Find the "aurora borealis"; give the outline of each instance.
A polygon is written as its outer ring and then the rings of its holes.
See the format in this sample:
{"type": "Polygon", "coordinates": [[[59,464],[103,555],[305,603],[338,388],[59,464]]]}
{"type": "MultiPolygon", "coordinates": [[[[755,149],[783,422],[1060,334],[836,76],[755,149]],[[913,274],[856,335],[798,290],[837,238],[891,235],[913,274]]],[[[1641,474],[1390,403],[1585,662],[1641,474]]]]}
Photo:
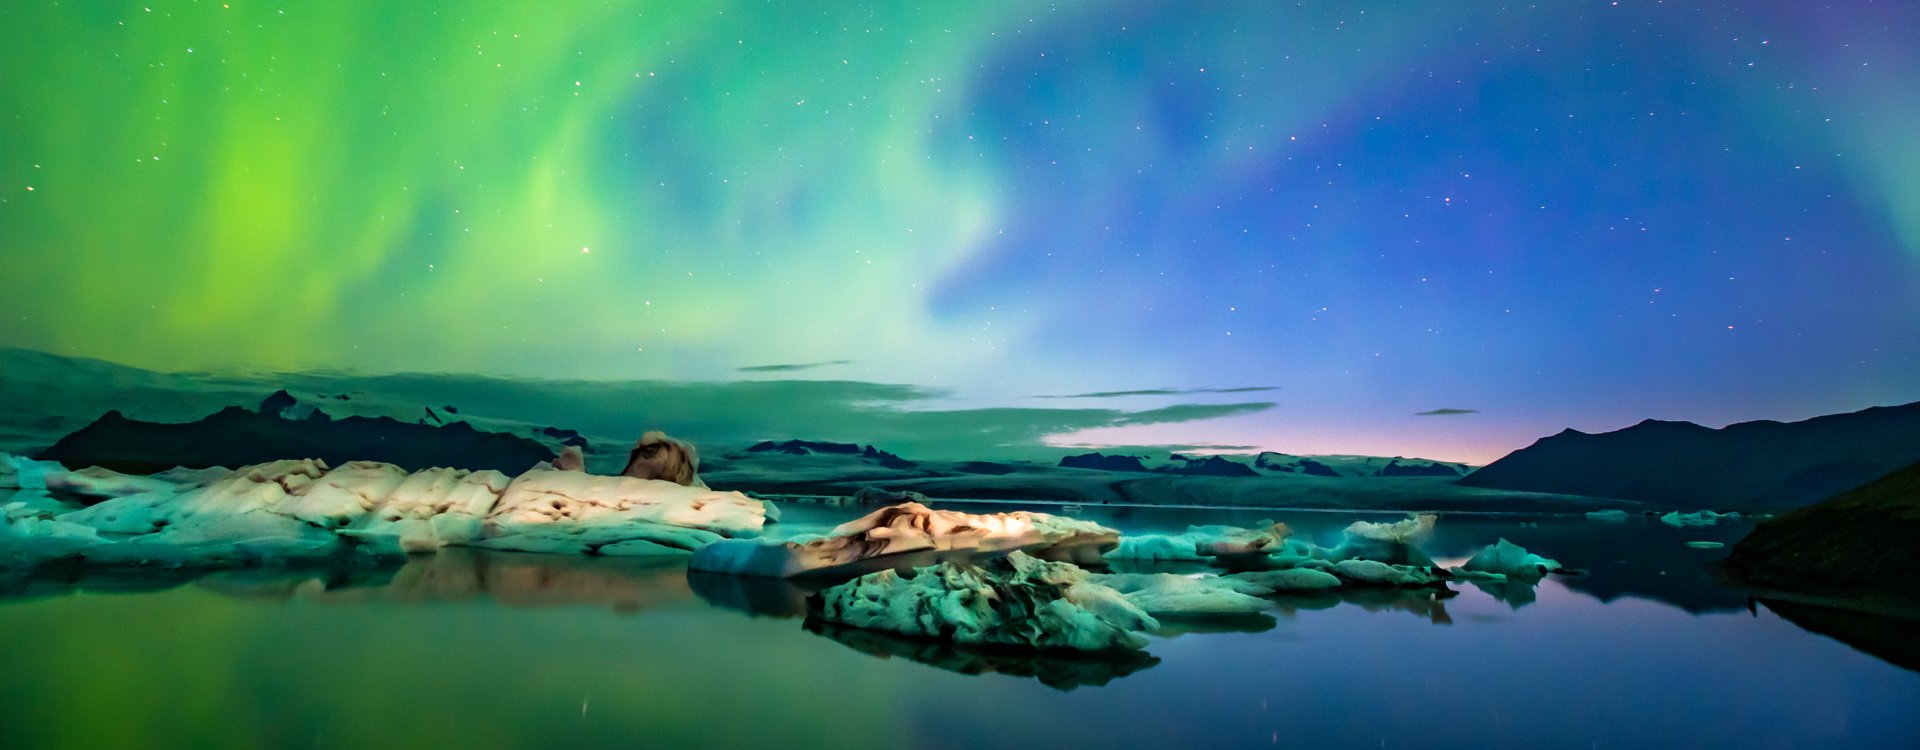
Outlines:
{"type": "Polygon", "coordinates": [[[1128,425],[1069,437],[1090,442],[1248,445],[1278,450],[1489,459],[1559,428],[1612,429],[1652,416],[1709,423],[1804,416],[1920,399],[1920,45],[1920,7],[1899,3],[1405,3],[1189,3],[197,2],[26,2],[0,6],[0,250],[6,268],[0,344],[164,369],[333,369],[665,380],[828,378],[943,389],[954,407],[1060,406],[1054,395],[1121,409],[1272,401],[1226,419],[1128,425]]]}

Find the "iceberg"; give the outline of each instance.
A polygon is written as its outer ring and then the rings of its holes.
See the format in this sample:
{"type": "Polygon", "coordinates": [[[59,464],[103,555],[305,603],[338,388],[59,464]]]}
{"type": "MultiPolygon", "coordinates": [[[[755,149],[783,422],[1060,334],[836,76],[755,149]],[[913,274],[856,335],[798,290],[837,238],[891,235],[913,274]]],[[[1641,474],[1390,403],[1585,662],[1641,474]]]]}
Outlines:
{"type": "Polygon", "coordinates": [[[1549,573],[1563,569],[1560,563],[1529,552],[1501,537],[1498,542],[1481,550],[1452,572],[1459,574],[1499,575],[1507,580],[1520,581],[1537,581],[1549,573]]]}
{"type": "Polygon", "coordinates": [[[1739,518],[1739,512],[1719,513],[1709,510],[1702,510],[1690,513],[1669,512],[1660,517],[1661,522],[1677,527],[1710,526],[1716,525],[1722,518],[1739,518]]]}
{"type": "Polygon", "coordinates": [[[1269,608],[1268,602],[1258,597],[1273,590],[1236,579],[1219,576],[1190,577],[1168,573],[1098,574],[1090,577],[1092,581],[1116,590],[1145,612],[1156,617],[1226,615],[1258,612],[1269,608]]]}
{"type": "Polygon", "coordinates": [[[1433,567],[1435,562],[1419,547],[1431,538],[1437,517],[1430,514],[1410,514],[1406,519],[1392,523],[1379,523],[1356,521],[1345,529],[1343,543],[1331,551],[1327,559],[1336,561],[1360,560],[1419,567],[1433,567]]]}
{"type": "Polygon", "coordinates": [[[1307,567],[1235,573],[1223,577],[1242,582],[1251,588],[1262,589],[1261,595],[1276,593],[1320,591],[1342,587],[1343,583],[1339,577],[1326,571],[1307,567]]]}
{"type": "Polygon", "coordinates": [[[910,502],[883,508],[839,526],[826,535],[778,540],[725,540],[700,548],[689,563],[694,570],[774,577],[859,574],[906,561],[929,562],[939,558],[990,555],[1017,550],[1050,559],[1099,564],[1102,553],[1118,544],[1119,533],[1096,523],[1030,511],[978,515],[933,508],[910,502]]]}
{"type": "Polygon", "coordinates": [[[25,503],[11,511],[0,544],[10,560],[66,558],[104,565],[225,566],[300,561],[361,552],[380,556],[429,553],[450,545],[525,551],[616,556],[685,555],[720,538],[757,534],[765,522],[766,505],[744,495],[666,481],[536,468],[512,479],[499,472],[435,468],[411,473],[389,463],[352,461],[335,468],[313,458],[251,465],[231,472],[179,472],[180,483],[149,478],[126,483],[108,474],[65,473],[35,465],[32,476],[56,486],[81,486],[66,478],[82,475],[103,483],[84,486],[94,495],[130,490],[78,510],[28,512],[25,503]]]}
{"type": "Polygon", "coordinates": [[[1159,627],[1156,619],[1113,589],[1090,581],[1088,572],[1070,563],[1047,562],[1018,551],[977,564],[945,562],[904,573],[885,569],[824,590],[809,601],[813,616],[825,622],[916,637],[982,645],[986,644],[1093,652],[1142,648],[1146,642],[1142,633],[1159,627]]]}
{"type": "Polygon", "coordinates": [[[1373,560],[1350,559],[1332,563],[1326,571],[1351,585],[1372,586],[1420,587],[1445,583],[1445,575],[1437,574],[1430,568],[1406,565],[1396,565],[1373,560]]]}
{"type": "Polygon", "coordinates": [[[1622,522],[1627,519],[1628,514],[1625,510],[1615,509],[1593,511],[1585,513],[1585,517],[1591,520],[1614,522],[1622,522]]]}
{"type": "Polygon", "coordinates": [[[1262,520],[1253,529],[1221,525],[1196,525],[1177,535],[1144,535],[1124,537],[1116,548],[1105,556],[1109,559],[1142,562],[1214,562],[1231,567],[1257,567],[1263,565],[1269,555],[1287,546],[1292,531],[1285,524],[1262,520]]]}

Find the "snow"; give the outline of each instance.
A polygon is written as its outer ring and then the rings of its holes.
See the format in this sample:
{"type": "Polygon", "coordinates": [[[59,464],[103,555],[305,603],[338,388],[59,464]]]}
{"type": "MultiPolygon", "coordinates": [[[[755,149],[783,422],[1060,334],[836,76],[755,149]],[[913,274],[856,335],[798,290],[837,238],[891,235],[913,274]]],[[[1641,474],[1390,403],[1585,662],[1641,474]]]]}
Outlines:
{"type": "Polygon", "coordinates": [[[886,569],[819,592],[817,618],[842,625],[967,644],[990,644],[1093,652],[1144,647],[1142,632],[1158,628],[1157,620],[1116,590],[1090,581],[1087,572],[1071,564],[1045,561],[1017,552],[976,565],[950,562],[918,568],[906,574],[886,569]]]}
{"type": "Polygon", "coordinates": [[[695,570],[774,577],[834,574],[866,569],[910,553],[992,554],[1017,550],[1044,557],[1082,562],[1099,562],[1101,553],[1119,543],[1119,532],[1094,523],[1045,513],[1025,511],[985,514],[933,509],[919,503],[909,502],[880,509],[837,527],[825,536],[770,540],[728,540],[699,549],[690,563],[695,570]]]}

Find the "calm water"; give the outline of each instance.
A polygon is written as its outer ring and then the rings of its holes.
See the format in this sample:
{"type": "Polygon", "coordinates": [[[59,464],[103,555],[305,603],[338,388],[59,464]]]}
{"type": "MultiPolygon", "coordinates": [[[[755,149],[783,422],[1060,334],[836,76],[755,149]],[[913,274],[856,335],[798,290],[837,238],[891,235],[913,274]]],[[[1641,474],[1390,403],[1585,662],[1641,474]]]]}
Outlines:
{"type": "MultiPolygon", "coordinates": [[[[1637,518],[1621,525],[1558,518],[1445,516],[1430,550],[1444,559],[1502,536],[1592,573],[1583,579],[1550,579],[1533,592],[1487,592],[1462,584],[1452,599],[1416,595],[1285,601],[1267,615],[1153,639],[1146,656],[1120,662],[964,652],[854,632],[810,628],[794,613],[803,591],[784,585],[689,575],[680,566],[452,551],[395,570],[225,574],[187,582],[138,579],[16,582],[0,606],[0,722],[7,747],[941,747],[1741,747],[1920,747],[1920,674],[1813,631],[1714,583],[1698,566],[1721,552],[1685,547],[1685,541],[1737,539],[1741,526],[1682,531],[1637,518]]],[[[1089,508],[1081,515],[1137,532],[1276,516],[1326,543],[1356,514],[1089,508]]],[[[858,510],[791,507],[788,530],[826,525],[858,510]]],[[[1835,625],[1786,607],[1785,614],[1832,633],[1835,625]]]]}

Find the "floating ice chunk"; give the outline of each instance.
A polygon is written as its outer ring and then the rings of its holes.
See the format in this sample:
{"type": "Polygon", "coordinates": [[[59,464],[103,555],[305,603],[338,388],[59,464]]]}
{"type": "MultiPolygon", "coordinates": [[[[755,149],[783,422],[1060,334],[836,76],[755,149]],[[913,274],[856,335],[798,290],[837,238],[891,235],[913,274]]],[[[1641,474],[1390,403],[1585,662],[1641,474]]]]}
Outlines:
{"type": "Polygon", "coordinates": [[[1292,531],[1285,524],[1262,520],[1253,529],[1221,525],[1196,525],[1177,535],[1144,535],[1124,537],[1117,548],[1106,556],[1110,559],[1151,562],[1218,561],[1232,567],[1262,564],[1267,556],[1285,546],[1292,531]]]}
{"type": "Polygon", "coordinates": [[[1712,541],[1687,541],[1686,546],[1699,549],[1717,549],[1722,548],[1726,545],[1722,542],[1712,541]]]}
{"type": "Polygon", "coordinates": [[[1457,572],[1496,574],[1512,580],[1537,581],[1548,573],[1562,569],[1559,562],[1529,552],[1501,537],[1496,544],[1486,547],[1466,561],[1457,572]]]}
{"type": "Polygon", "coordinates": [[[1587,512],[1584,516],[1591,520],[1614,522],[1621,522],[1627,520],[1628,514],[1625,510],[1615,509],[1609,509],[1587,512]]]}
{"type": "Polygon", "coordinates": [[[377,505],[385,504],[392,493],[408,476],[407,472],[391,464],[360,461],[352,461],[325,473],[303,491],[289,496],[274,507],[274,512],[289,516],[326,528],[344,528],[363,517],[377,505]]]}
{"type": "Polygon", "coordinates": [[[232,514],[209,515],[166,528],[159,532],[108,544],[95,545],[84,552],[89,562],[113,565],[154,565],[178,567],[202,567],[311,561],[341,556],[348,548],[341,537],[327,530],[303,521],[262,509],[254,509],[232,514]]]}
{"type": "Polygon", "coordinates": [[[1269,604],[1256,596],[1272,591],[1234,579],[1218,576],[1189,577],[1167,573],[1147,574],[1112,574],[1091,576],[1090,580],[1114,589],[1150,615],[1217,615],[1250,613],[1267,609],[1269,604]]]}
{"type": "Polygon", "coordinates": [[[22,456],[0,453],[0,489],[47,490],[47,475],[52,474],[65,474],[68,470],[59,463],[51,461],[38,461],[22,456]]]}
{"type": "Polygon", "coordinates": [[[1289,568],[1277,570],[1235,573],[1223,577],[1243,582],[1249,586],[1266,590],[1261,594],[1326,590],[1341,587],[1341,578],[1325,571],[1311,568],[1289,568]]]}
{"type": "Polygon", "coordinates": [[[469,472],[457,469],[435,468],[409,474],[353,528],[341,532],[383,552],[411,554],[434,551],[444,546],[468,544],[482,536],[484,519],[493,509],[510,480],[498,471],[469,472]]]}
{"type": "Polygon", "coordinates": [[[1360,585],[1407,586],[1425,586],[1443,582],[1444,578],[1436,576],[1430,569],[1407,565],[1397,565],[1371,560],[1350,559],[1334,563],[1328,568],[1328,572],[1348,583],[1360,585]]]}
{"type": "Polygon", "coordinates": [[[43,480],[47,491],[53,495],[96,501],[156,491],[172,492],[181,488],[173,482],[151,477],[127,475],[98,467],[91,467],[72,471],[50,469],[45,472],[43,480]]]}
{"type": "Polygon", "coordinates": [[[963,556],[1020,550],[1047,558],[1099,563],[1102,552],[1118,543],[1118,532],[1091,522],[1030,511],[990,514],[972,514],[931,508],[912,502],[883,508],[837,527],[826,536],[780,540],[727,540],[700,549],[689,564],[696,570],[777,577],[863,573],[907,553],[958,553],[963,556]]]}
{"type": "Polygon", "coordinates": [[[1735,512],[1722,514],[1709,510],[1701,510],[1690,513],[1670,512],[1660,517],[1661,522],[1677,527],[1710,526],[1716,525],[1722,518],[1738,518],[1739,514],[1735,512]]]}
{"type": "Polygon", "coordinates": [[[1397,565],[1432,567],[1435,562],[1419,547],[1432,537],[1436,516],[1429,514],[1416,515],[1410,514],[1406,519],[1392,523],[1377,523],[1356,521],[1344,530],[1344,542],[1328,555],[1331,560],[1365,560],[1397,565]]]}
{"type": "Polygon", "coordinates": [[[919,568],[906,575],[888,569],[824,590],[814,600],[816,616],[825,621],[855,627],[970,644],[990,644],[1097,651],[1142,648],[1146,640],[1139,633],[1159,627],[1155,619],[1114,589],[1089,581],[1087,572],[1071,564],[1045,561],[1017,552],[977,564],[945,563],[919,568]]]}
{"type": "Polygon", "coordinates": [[[489,530],[496,535],[510,535],[557,522],[591,525],[641,521],[709,530],[726,536],[758,533],[765,523],[765,506],[739,492],[723,492],[657,479],[590,475],[583,472],[534,469],[514,478],[487,519],[489,530]]]}
{"type": "Polygon", "coordinates": [[[103,533],[145,534],[198,520],[203,521],[254,511],[279,509],[292,495],[304,492],[327,471],[326,464],[316,460],[284,460],[244,468],[206,486],[182,491],[155,491],[108,500],[81,510],[61,515],[61,520],[90,526],[103,533]]]}
{"type": "Polygon", "coordinates": [[[60,521],[52,518],[47,513],[29,508],[26,503],[14,502],[0,507],[0,568],[17,567],[26,568],[51,560],[71,556],[97,545],[107,543],[94,529],[83,525],[60,521]]]}
{"type": "Polygon", "coordinates": [[[1106,554],[1107,559],[1149,562],[1173,562],[1204,561],[1208,559],[1197,552],[1194,540],[1184,535],[1129,535],[1121,538],[1115,549],[1106,554]]]}

